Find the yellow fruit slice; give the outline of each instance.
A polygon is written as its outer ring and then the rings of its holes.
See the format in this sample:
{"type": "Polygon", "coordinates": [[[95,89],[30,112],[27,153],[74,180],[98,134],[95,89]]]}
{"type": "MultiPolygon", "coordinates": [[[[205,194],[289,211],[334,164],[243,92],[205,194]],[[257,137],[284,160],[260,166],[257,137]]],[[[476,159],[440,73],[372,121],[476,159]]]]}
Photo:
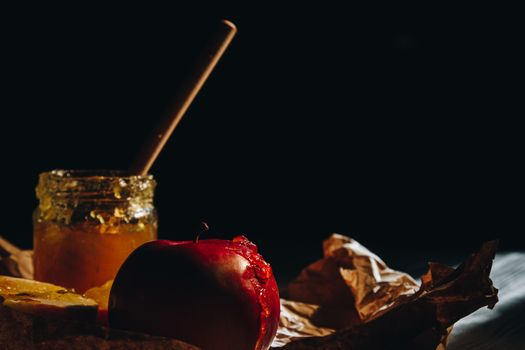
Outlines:
{"type": "Polygon", "coordinates": [[[110,280],[105,283],[101,286],[92,288],[86,291],[83,295],[94,300],[98,303],[99,307],[98,312],[97,324],[102,326],[109,327],[108,320],[108,309],[109,297],[113,281],[114,280],[110,280]]]}
{"type": "Polygon", "coordinates": [[[0,276],[0,303],[5,306],[19,311],[49,318],[72,319],[87,322],[95,322],[97,315],[98,305],[94,300],[84,297],[65,288],[51,284],[25,279],[4,276],[0,276]]]}
{"type": "Polygon", "coordinates": [[[105,283],[101,286],[92,288],[88,290],[84,293],[84,296],[94,300],[98,303],[100,309],[108,310],[109,296],[113,282],[113,279],[105,283]]]}

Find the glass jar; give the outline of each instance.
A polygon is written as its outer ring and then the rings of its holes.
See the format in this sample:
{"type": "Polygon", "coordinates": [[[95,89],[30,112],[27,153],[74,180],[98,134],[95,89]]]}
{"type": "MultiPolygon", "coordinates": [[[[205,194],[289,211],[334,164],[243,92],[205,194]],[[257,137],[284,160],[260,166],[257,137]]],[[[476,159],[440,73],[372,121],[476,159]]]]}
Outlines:
{"type": "Polygon", "coordinates": [[[39,204],[33,215],[35,279],[74,289],[81,294],[91,287],[99,286],[114,278],[121,265],[130,253],[140,245],[157,238],[157,215],[152,202],[156,183],[151,175],[143,176],[130,175],[120,171],[83,171],[55,170],[40,174],[36,192],[39,204]]]}

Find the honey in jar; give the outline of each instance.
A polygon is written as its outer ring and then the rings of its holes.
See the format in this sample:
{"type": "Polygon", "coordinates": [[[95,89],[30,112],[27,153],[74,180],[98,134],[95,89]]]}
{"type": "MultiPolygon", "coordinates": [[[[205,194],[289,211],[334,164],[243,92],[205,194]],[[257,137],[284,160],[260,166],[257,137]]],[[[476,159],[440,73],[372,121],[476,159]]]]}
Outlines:
{"type": "Polygon", "coordinates": [[[36,192],[39,204],[33,215],[34,229],[34,257],[35,279],[71,288],[81,293],[92,287],[100,286],[114,278],[121,265],[130,253],[140,245],[157,238],[157,217],[153,202],[154,191],[156,184],[152,176],[129,175],[116,171],[77,171],[56,170],[40,174],[36,192]]]}

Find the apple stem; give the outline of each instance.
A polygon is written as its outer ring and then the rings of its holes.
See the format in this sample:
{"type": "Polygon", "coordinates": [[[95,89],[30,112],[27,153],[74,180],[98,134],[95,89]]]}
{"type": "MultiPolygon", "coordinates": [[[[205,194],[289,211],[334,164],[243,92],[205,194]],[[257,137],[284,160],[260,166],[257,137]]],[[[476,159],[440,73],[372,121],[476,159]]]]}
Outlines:
{"type": "Polygon", "coordinates": [[[201,222],[197,231],[196,235],[194,239],[194,243],[198,243],[201,234],[202,234],[208,231],[209,231],[209,225],[205,222],[201,222]]]}

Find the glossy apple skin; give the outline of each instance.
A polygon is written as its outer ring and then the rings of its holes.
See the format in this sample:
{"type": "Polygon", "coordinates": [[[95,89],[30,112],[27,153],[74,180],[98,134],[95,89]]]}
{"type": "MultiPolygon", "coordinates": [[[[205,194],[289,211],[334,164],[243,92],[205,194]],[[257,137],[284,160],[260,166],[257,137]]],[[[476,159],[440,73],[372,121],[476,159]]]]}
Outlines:
{"type": "Polygon", "coordinates": [[[139,247],[130,255],[117,274],[110,294],[109,307],[109,323],[111,327],[176,338],[198,346],[205,350],[267,350],[276,333],[279,321],[280,304],[277,286],[271,268],[257,252],[257,248],[242,235],[230,241],[224,240],[208,240],[177,242],[162,240],[147,243],[139,247]]]}

